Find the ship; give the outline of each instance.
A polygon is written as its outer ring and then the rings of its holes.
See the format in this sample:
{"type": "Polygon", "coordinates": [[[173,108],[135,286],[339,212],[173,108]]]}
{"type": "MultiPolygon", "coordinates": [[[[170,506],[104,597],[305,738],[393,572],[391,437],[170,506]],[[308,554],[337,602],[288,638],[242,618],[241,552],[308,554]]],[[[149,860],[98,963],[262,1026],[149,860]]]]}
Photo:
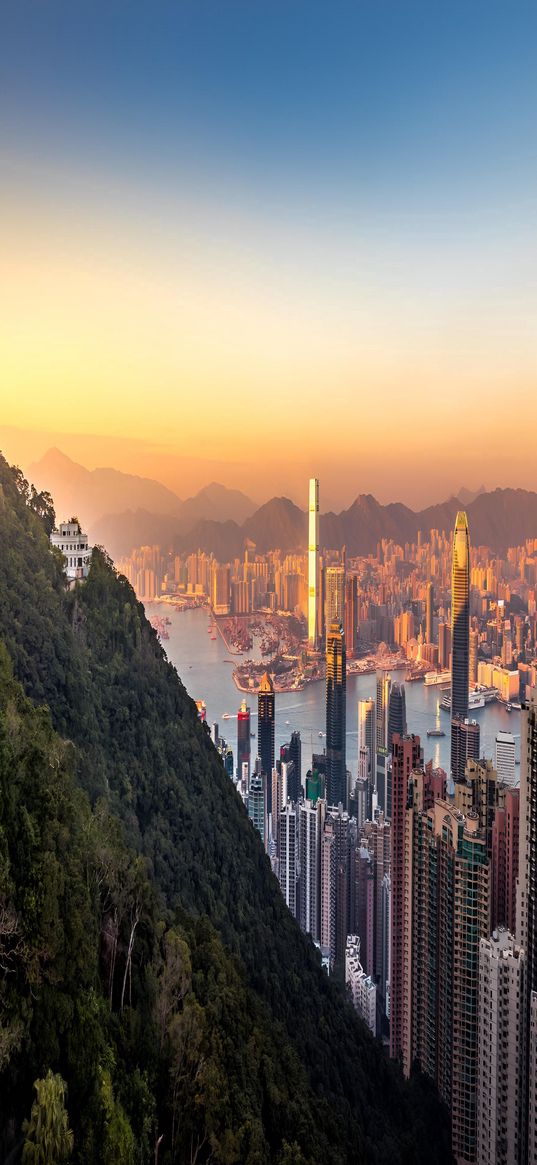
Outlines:
{"type": "Polygon", "coordinates": [[[445,731],[439,728],[427,729],[427,737],[445,737],[445,731]]]}
{"type": "MultiPolygon", "coordinates": [[[[486,703],[496,698],[496,689],[482,689],[469,692],[468,707],[469,712],[476,710],[482,709],[486,703]]],[[[451,693],[447,692],[442,697],[440,704],[442,710],[451,712],[451,693]]]]}
{"type": "Polygon", "coordinates": [[[429,672],[425,674],[424,682],[426,686],[439,685],[448,685],[451,681],[451,673],[448,671],[444,671],[440,672],[429,672]]]}

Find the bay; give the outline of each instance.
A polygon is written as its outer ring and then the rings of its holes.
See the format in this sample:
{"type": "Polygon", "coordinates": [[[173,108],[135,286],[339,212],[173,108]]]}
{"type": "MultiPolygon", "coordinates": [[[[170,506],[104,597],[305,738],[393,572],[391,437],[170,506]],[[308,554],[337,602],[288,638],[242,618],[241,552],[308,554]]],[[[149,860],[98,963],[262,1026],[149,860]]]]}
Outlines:
{"type": "MultiPolygon", "coordinates": [[[[218,723],[220,733],[237,754],[237,714],[243,695],[236,687],[232,677],[234,664],[221,637],[214,639],[208,634],[209,615],[207,609],[197,609],[180,612],[162,604],[146,603],[147,616],[166,614],[170,621],[168,628],[169,638],[163,643],[168,659],[175,667],[190,696],[195,700],[205,700],[208,724],[218,723]],[[231,718],[223,720],[223,713],[228,713],[231,718]]],[[[302,780],[311,764],[312,752],[322,752],[325,741],[318,733],[325,733],[325,682],[313,682],[300,692],[277,694],[275,702],[275,739],[277,757],[281,745],[288,741],[292,730],[300,731],[302,743],[302,780]]],[[[425,758],[449,772],[449,714],[437,710],[442,689],[425,686],[421,681],[405,684],[408,731],[420,735],[425,758]],[[443,738],[427,738],[427,729],[442,727],[446,734],[443,738]]],[[[517,759],[520,755],[520,713],[514,709],[510,714],[503,705],[493,703],[471,713],[481,727],[481,755],[494,759],[494,744],[497,731],[511,732],[515,738],[517,759]]],[[[354,776],[357,770],[358,736],[358,700],[375,696],[375,674],[347,677],[347,766],[354,776]]],[[[257,735],[257,697],[253,694],[246,697],[251,710],[251,730],[257,735]]],[[[393,674],[394,678],[404,679],[404,672],[393,674]]],[[[254,758],[256,740],[252,740],[252,754],[254,758]]],[[[250,655],[256,657],[255,646],[250,655]]]]}

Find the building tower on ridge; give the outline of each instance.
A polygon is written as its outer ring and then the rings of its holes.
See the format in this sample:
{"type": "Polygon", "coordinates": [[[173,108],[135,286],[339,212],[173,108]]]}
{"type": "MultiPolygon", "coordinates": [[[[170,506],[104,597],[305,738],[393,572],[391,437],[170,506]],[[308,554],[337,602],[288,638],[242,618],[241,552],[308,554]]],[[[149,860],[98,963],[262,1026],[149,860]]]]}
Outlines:
{"type": "Polygon", "coordinates": [[[319,580],[318,576],[319,566],[318,562],[319,554],[319,479],[311,478],[309,484],[309,521],[308,544],[308,638],[310,647],[314,648],[318,647],[318,624],[319,580]]]}

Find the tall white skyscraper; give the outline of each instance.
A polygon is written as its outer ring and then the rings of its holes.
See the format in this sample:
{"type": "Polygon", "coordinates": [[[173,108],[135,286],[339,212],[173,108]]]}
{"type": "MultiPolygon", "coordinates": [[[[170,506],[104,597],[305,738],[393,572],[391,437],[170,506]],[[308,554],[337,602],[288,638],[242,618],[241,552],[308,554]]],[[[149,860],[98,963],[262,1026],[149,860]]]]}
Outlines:
{"type": "Polygon", "coordinates": [[[515,757],[515,740],[512,734],[505,732],[499,731],[496,736],[495,743],[495,767],[500,781],[510,786],[514,786],[516,782],[515,757]]]}
{"type": "Polygon", "coordinates": [[[319,552],[319,479],[311,478],[309,484],[309,522],[308,545],[308,637],[310,646],[315,648],[318,644],[318,614],[319,592],[318,564],[319,552]]]}

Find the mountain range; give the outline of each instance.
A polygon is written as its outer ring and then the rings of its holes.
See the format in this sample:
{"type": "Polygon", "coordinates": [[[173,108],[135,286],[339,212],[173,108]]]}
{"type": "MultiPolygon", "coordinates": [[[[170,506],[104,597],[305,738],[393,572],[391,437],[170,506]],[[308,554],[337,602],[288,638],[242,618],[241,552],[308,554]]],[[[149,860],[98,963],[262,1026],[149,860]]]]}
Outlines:
{"type": "MultiPolygon", "coordinates": [[[[214,482],[184,501],[158,482],[108,469],[87,470],[56,449],[52,449],[36,464],[29,468],[28,475],[38,488],[48,488],[55,498],[58,518],[75,512],[88,527],[91,543],[105,546],[114,559],[131,552],[135,546],[157,544],[183,553],[202,549],[225,561],[242,554],[247,539],[255,544],[260,553],[277,548],[286,551],[307,549],[307,513],[287,497],[274,497],[259,507],[244,494],[214,482]]],[[[389,538],[400,543],[415,541],[419,530],[426,532],[434,528],[450,532],[458,509],[467,509],[472,543],[485,545],[502,554],[509,546],[537,536],[537,492],[518,489],[485,490],[483,486],[475,492],[462,487],[458,496],[416,512],[398,501],[382,505],[371,494],[359,494],[346,510],[320,514],[320,544],[333,550],[346,545],[348,555],[364,555],[374,552],[380,539],[389,538]]]]}
{"type": "MultiPolygon", "coordinates": [[[[139,514],[111,517],[98,525],[96,541],[104,543],[112,554],[128,553],[132,546],[142,544],[131,540],[139,529],[147,530],[146,542],[167,545],[177,552],[189,553],[201,548],[224,562],[242,554],[247,540],[254,543],[261,554],[276,547],[285,552],[305,551],[307,547],[307,514],[286,497],[276,497],[263,505],[241,524],[231,520],[221,522],[204,519],[182,534],[172,520],[160,516],[145,514],[141,523],[139,514]]],[[[380,539],[387,538],[402,544],[416,540],[419,530],[426,534],[431,528],[450,533],[461,502],[456,497],[416,513],[400,502],[383,505],[370,495],[359,495],[346,511],[320,515],[320,544],[333,550],[345,546],[349,556],[373,554],[380,539]]],[[[466,507],[473,545],[485,545],[498,553],[504,553],[508,546],[523,543],[528,538],[537,538],[537,493],[523,490],[499,489],[478,496],[466,507]]]]}
{"type": "Polygon", "coordinates": [[[148,539],[155,541],[150,524],[164,520],[172,521],[174,530],[186,531],[197,522],[205,519],[220,520],[232,518],[239,524],[255,511],[256,504],[243,493],[213,481],[194,496],[184,500],[158,481],[122,472],[111,467],[88,470],[57,448],[50,448],[40,460],[29,466],[27,475],[39,490],[46,489],[53,495],[59,519],[76,514],[91,533],[93,540],[103,542],[114,517],[119,519],[137,540],[129,545],[145,544],[148,539]]]}

